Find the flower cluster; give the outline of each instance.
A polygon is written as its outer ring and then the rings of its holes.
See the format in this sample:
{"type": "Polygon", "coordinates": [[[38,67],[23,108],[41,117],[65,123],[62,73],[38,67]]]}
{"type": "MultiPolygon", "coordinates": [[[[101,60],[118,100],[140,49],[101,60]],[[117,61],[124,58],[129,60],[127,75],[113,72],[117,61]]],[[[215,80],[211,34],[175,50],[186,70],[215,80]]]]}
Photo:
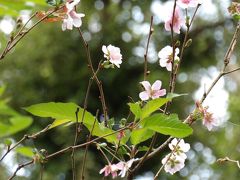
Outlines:
{"type": "Polygon", "coordinates": [[[214,118],[213,113],[212,113],[208,111],[208,107],[204,107],[199,103],[197,103],[197,107],[200,112],[201,113],[203,118],[202,119],[202,123],[210,132],[213,128],[214,127],[219,125],[219,124],[216,118],[214,118]]]}
{"type": "Polygon", "coordinates": [[[111,174],[113,179],[114,178],[118,176],[117,174],[119,170],[120,171],[119,174],[122,178],[125,177],[126,174],[129,169],[132,165],[135,160],[138,160],[136,159],[132,159],[127,162],[120,161],[119,163],[115,164],[111,164],[107,165],[102,169],[101,169],[99,173],[102,174],[104,171],[104,176],[107,176],[111,174]]]}
{"type": "MultiPolygon", "coordinates": [[[[189,8],[190,7],[195,7],[202,3],[201,0],[178,0],[177,3],[178,7],[177,5],[172,11],[170,11],[166,19],[165,20],[165,27],[166,31],[170,31],[172,30],[179,35],[181,27],[185,24],[185,20],[183,16],[181,11],[180,11],[179,7],[185,9],[189,8]]],[[[175,64],[176,63],[174,62],[179,60],[178,53],[179,55],[179,50],[178,48],[172,49],[174,48],[170,46],[166,46],[161,50],[159,51],[158,56],[160,58],[159,63],[161,67],[167,67],[165,68],[169,71],[171,71],[175,64]]]]}
{"type": "Polygon", "coordinates": [[[187,157],[185,153],[190,150],[190,146],[187,142],[186,144],[183,139],[179,140],[178,140],[175,138],[174,138],[169,145],[169,147],[172,151],[171,153],[167,155],[162,159],[162,163],[164,166],[165,171],[171,173],[169,174],[173,174],[176,172],[181,170],[185,165],[185,161],[187,157]]]}
{"type": "Polygon", "coordinates": [[[154,82],[152,86],[151,85],[148,81],[144,81],[140,82],[144,88],[145,91],[141,92],[139,95],[140,99],[144,101],[149,100],[151,97],[151,99],[155,99],[160,97],[166,95],[166,89],[161,89],[162,83],[160,80],[158,80],[154,82]]]}
{"type": "Polygon", "coordinates": [[[120,68],[120,64],[122,63],[122,55],[120,51],[120,48],[114,46],[110,44],[111,45],[106,46],[104,45],[102,46],[102,50],[104,54],[104,56],[107,60],[108,61],[104,62],[105,66],[107,64],[108,66],[109,62],[113,65],[118,66],[116,67],[120,68]]]}
{"type": "Polygon", "coordinates": [[[75,6],[81,1],[79,0],[67,0],[66,4],[65,5],[65,10],[66,14],[64,20],[63,18],[62,29],[64,32],[67,29],[72,30],[73,28],[73,26],[79,28],[82,24],[82,20],[80,19],[86,15],[81,13],[76,13],[75,8],[75,6]]]}
{"type": "Polygon", "coordinates": [[[185,23],[185,21],[183,16],[179,8],[187,9],[189,7],[196,7],[197,5],[202,3],[201,0],[178,0],[177,3],[178,6],[177,6],[174,10],[170,11],[166,19],[165,20],[165,27],[166,31],[171,31],[172,28],[174,30],[172,31],[178,34],[180,33],[181,26],[182,27],[185,23]]]}

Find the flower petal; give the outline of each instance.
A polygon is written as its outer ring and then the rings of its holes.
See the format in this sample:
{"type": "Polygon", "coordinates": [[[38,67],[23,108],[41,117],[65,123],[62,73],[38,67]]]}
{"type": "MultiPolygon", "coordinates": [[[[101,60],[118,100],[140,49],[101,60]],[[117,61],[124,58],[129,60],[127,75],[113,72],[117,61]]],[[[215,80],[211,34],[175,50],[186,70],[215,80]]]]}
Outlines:
{"type": "Polygon", "coordinates": [[[142,101],[145,101],[149,99],[150,98],[148,92],[146,91],[142,91],[144,92],[139,93],[139,96],[142,101]]]}
{"type": "Polygon", "coordinates": [[[144,81],[140,82],[143,86],[146,91],[149,92],[151,91],[151,84],[147,81],[144,81]]]}
{"type": "Polygon", "coordinates": [[[104,54],[108,54],[108,51],[106,46],[104,44],[102,47],[102,50],[104,54]]]}
{"type": "Polygon", "coordinates": [[[151,89],[154,90],[160,90],[162,85],[162,82],[160,80],[156,80],[152,86],[151,89]]]}

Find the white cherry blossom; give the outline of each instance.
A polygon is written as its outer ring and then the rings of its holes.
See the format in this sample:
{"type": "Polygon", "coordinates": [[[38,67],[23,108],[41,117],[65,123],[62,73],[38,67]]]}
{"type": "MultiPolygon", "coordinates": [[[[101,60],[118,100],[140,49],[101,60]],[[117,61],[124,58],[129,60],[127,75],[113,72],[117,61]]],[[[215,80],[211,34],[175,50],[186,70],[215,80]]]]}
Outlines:
{"type": "MultiPolygon", "coordinates": [[[[173,48],[171,46],[167,46],[162,49],[161,50],[158,54],[159,59],[160,58],[159,62],[161,67],[167,67],[165,68],[169,71],[172,71],[172,67],[173,55],[173,48]]],[[[179,59],[178,54],[179,54],[179,50],[177,47],[175,50],[174,56],[175,54],[174,60],[178,60],[179,59]]]]}
{"type": "Polygon", "coordinates": [[[102,46],[102,50],[104,54],[104,57],[111,63],[115,65],[119,68],[120,68],[120,64],[122,63],[122,55],[120,51],[120,48],[114,46],[110,44],[111,45],[106,46],[104,45],[102,46]]]}
{"type": "Polygon", "coordinates": [[[184,162],[185,164],[185,159],[183,159],[180,157],[174,154],[171,154],[171,153],[167,155],[162,159],[162,163],[164,166],[164,170],[169,173],[172,174],[176,173],[176,172],[181,170],[185,165],[184,162]]]}
{"type": "Polygon", "coordinates": [[[65,4],[66,10],[66,16],[63,20],[62,26],[62,30],[65,31],[67,29],[72,30],[74,26],[75,27],[79,28],[82,24],[82,19],[80,19],[86,15],[81,13],[76,13],[76,12],[74,8],[80,1],[81,0],[73,0],[75,1],[70,2],[72,1],[67,1],[66,6],[65,4]]]}
{"type": "Polygon", "coordinates": [[[189,151],[190,149],[190,145],[189,143],[185,143],[183,139],[180,140],[180,141],[175,138],[174,138],[169,145],[168,145],[171,150],[175,152],[173,153],[180,157],[184,159],[188,158],[187,157],[185,153],[189,151]]]}

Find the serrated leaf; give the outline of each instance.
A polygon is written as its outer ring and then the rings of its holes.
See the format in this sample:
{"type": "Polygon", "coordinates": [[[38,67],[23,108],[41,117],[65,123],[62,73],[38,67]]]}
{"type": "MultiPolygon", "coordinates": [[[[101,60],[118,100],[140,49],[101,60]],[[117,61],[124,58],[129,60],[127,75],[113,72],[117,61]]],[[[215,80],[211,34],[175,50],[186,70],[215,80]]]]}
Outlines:
{"type": "Polygon", "coordinates": [[[179,138],[183,138],[192,134],[192,128],[185,124],[179,120],[177,115],[175,114],[169,115],[169,116],[162,114],[155,114],[145,119],[146,121],[144,127],[150,130],[166,135],[168,135],[179,138]]]}
{"type": "Polygon", "coordinates": [[[169,98],[159,98],[152,100],[148,102],[147,103],[143,108],[142,111],[140,120],[141,119],[143,119],[147,117],[157,110],[169,101],[172,99],[169,98]]]}
{"type": "Polygon", "coordinates": [[[128,103],[129,106],[131,111],[135,116],[136,119],[139,119],[141,115],[141,110],[140,103],[138,102],[136,103],[128,103]]]}
{"type": "Polygon", "coordinates": [[[146,128],[139,128],[141,129],[136,129],[132,131],[131,135],[130,140],[133,145],[136,145],[147,140],[153,136],[154,135],[154,131],[150,130],[146,128]]]}
{"type": "Polygon", "coordinates": [[[23,146],[22,147],[18,147],[15,149],[15,153],[16,152],[26,157],[32,158],[34,156],[33,149],[31,147],[23,146]]]}

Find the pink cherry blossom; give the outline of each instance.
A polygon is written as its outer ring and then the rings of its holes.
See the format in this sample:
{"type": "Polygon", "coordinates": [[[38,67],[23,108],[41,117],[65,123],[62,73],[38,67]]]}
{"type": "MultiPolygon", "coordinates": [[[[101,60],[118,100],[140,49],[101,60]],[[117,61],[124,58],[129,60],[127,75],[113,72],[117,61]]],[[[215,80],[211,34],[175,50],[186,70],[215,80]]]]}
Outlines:
{"type": "Polygon", "coordinates": [[[117,165],[113,164],[108,164],[110,165],[106,165],[103,169],[101,169],[99,173],[102,174],[104,171],[104,176],[108,176],[111,172],[112,178],[118,177],[117,176],[117,172],[119,169],[119,167],[117,165]]]}
{"type": "Polygon", "coordinates": [[[180,29],[185,23],[185,21],[178,7],[176,7],[174,13],[174,17],[173,15],[173,11],[170,11],[170,13],[166,19],[165,22],[165,27],[166,31],[171,31],[171,26],[173,27],[173,31],[178,34],[180,34],[180,29]]]}
{"type": "Polygon", "coordinates": [[[201,104],[198,102],[196,102],[196,105],[198,109],[202,114],[203,118],[202,122],[205,127],[207,127],[207,128],[210,132],[213,128],[214,127],[219,125],[218,121],[217,119],[213,117],[213,113],[208,112],[208,107],[203,107],[202,104],[201,104]]]}
{"type": "Polygon", "coordinates": [[[120,48],[114,46],[110,44],[111,45],[106,46],[104,45],[102,46],[102,50],[104,54],[104,57],[108,60],[113,64],[117,66],[119,69],[120,67],[121,62],[122,64],[122,55],[120,51],[120,48]]]}
{"type": "Polygon", "coordinates": [[[118,167],[120,171],[121,170],[121,172],[119,173],[119,177],[121,175],[122,178],[125,177],[126,174],[129,169],[129,167],[130,169],[132,165],[135,160],[138,160],[136,159],[132,159],[127,162],[124,162],[122,161],[115,165],[119,166],[118,167]]]}
{"type": "Polygon", "coordinates": [[[82,20],[80,19],[86,15],[81,13],[76,13],[75,9],[73,8],[81,1],[79,0],[75,0],[73,1],[67,1],[66,6],[65,4],[66,10],[66,16],[63,20],[62,26],[62,30],[65,31],[67,29],[72,30],[73,28],[73,26],[79,28],[82,24],[82,20]]]}
{"type": "Polygon", "coordinates": [[[190,147],[190,146],[187,142],[186,144],[182,138],[180,141],[175,138],[174,138],[169,145],[169,147],[173,152],[174,150],[174,154],[184,159],[188,158],[187,157],[185,153],[188,151],[189,151],[190,147]]]}
{"type": "Polygon", "coordinates": [[[140,82],[143,86],[145,90],[146,91],[141,92],[139,95],[140,99],[144,101],[151,99],[149,98],[155,99],[160,97],[166,95],[166,89],[161,89],[162,83],[160,80],[158,80],[154,82],[152,86],[151,85],[148,81],[144,81],[140,82]]]}
{"type": "Polygon", "coordinates": [[[171,174],[177,173],[176,172],[181,170],[185,165],[184,162],[185,164],[185,159],[182,158],[174,154],[171,154],[171,153],[167,155],[162,159],[162,164],[164,165],[164,169],[165,171],[170,173],[171,174]]]}
{"type": "MultiPolygon", "coordinates": [[[[162,49],[161,50],[158,54],[159,59],[160,58],[159,62],[161,67],[167,67],[165,68],[169,71],[172,71],[172,67],[173,55],[173,48],[171,46],[167,46],[162,49]]],[[[174,60],[178,60],[179,59],[178,54],[179,54],[179,50],[177,47],[175,50],[175,55],[174,60]]]]}
{"type": "Polygon", "coordinates": [[[213,117],[213,113],[207,112],[207,110],[205,110],[204,115],[203,122],[202,122],[205,127],[208,127],[206,128],[210,131],[214,128],[212,127],[218,126],[218,122],[216,118],[213,117]]]}
{"type": "Polygon", "coordinates": [[[181,8],[185,9],[189,7],[195,7],[199,4],[200,4],[202,3],[198,0],[178,0],[177,3],[181,8]]]}

